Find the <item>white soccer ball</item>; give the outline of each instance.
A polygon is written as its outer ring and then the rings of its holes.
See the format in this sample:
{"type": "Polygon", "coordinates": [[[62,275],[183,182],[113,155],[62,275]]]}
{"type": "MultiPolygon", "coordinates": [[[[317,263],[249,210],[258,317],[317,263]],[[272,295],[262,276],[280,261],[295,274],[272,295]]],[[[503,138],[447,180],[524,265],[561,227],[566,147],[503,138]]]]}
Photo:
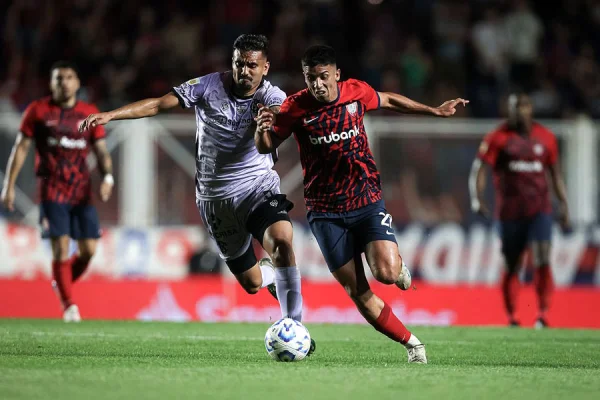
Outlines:
{"type": "Polygon", "coordinates": [[[290,318],[283,318],[274,323],[267,331],[265,337],[265,347],[268,353],[274,360],[286,362],[299,361],[305,358],[311,346],[311,338],[309,332],[303,324],[290,318]]]}

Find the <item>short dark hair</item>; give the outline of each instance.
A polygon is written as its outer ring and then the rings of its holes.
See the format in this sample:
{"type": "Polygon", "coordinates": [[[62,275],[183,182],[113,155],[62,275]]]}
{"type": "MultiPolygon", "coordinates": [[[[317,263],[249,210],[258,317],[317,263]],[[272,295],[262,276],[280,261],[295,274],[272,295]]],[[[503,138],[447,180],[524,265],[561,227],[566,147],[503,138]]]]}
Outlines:
{"type": "Polygon", "coordinates": [[[326,45],[313,45],[308,48],[305,52],[302,58],[302,66],[313,67],[319,65],[336,65],[336,54],[335,50],[331,47],[326,45]]]}
{"type": "Polygon", "coordinates": [[[239,50],[240,52],[253,51],[261,51],[267,58],[269,47],[269,41],[266,36],[257,34],[242,34],[234,41],[233,48],[235,50],[239,50]]]}
{"type": "Polygon", "coordinates": [[[52,73],[55,69],[68,68],[72,69],[76,74],[79,78],[79,71],[76,64],[74,62],[66,60],[60,60],[53,63],[50,69],[50,73],[52,76],[52,73]]]}

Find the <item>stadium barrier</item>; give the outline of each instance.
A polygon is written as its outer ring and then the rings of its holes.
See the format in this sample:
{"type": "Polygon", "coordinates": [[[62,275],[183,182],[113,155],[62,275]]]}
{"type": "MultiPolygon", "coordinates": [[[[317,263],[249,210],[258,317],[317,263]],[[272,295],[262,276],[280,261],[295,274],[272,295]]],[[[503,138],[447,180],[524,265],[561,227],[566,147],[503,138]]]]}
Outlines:
{"type": "MultiPolygon", "coordinates": [[[[481,225],[472,225],[465,228],[455,224],[442,224],[428,229],[417,223],[402,227],[396,227],[396,234],[403,259],[411,268],[415,277],[434,284],[497,284],[502,271],[502,260],[497,232],[492,228],[481,225]]],[[[209,249],[216,252],[214,244],[200,227],[182,227],[133,229],[120,227],[104,231],[86,278],[172,280],[181,280],[188,276],[190,259],[195,252],[209,249]]],[[[565,235],[558,228],[554,229],[553,248],[551,261],[556,284],[561,287],[576,285],[591,285],[600,288],[600,225],[591,225],[565,235]]],[[[29,226],[9,224],[0,221],[0,278],[21,279],[49,278],[51,273],[50,261],[51,253],[49,241],[41,240],[37,229],[29,226]]],[[[297,262],[305,279],[318,281],[333,282],[312,232],[304,225],[295,222],[294,242],[297,262]]],[[[523,281],[530,281],[531,267],[523,269],[523,281]]]]}
{"type": "MultiPolygon", "coordinates": [[[[272,322],[280,317],[279,306],[266,290],[254,295],[247,295],[236,282],[218,275],[206,275],[179,281],[120,280],[116,281],[93,279],[74,285],[73,293],[84,319],[109,319],[155,321],[250,322],[272,322]]],[[[407,325],[433,325],[438,326],[461,325],[505,325],[507,321],[503,309],[500,292],[495,286],[477,285],[460,285],[444,286],[416,282],[415,289],[401,293],[396,287],[373,283],[374,289],[407,325]]],[[[61,309],[48,280],[0,280],[0,317],[37,318],[61,318],[61,309]]],[[[344,291],[336,282],[303,281],[304,307],[304,323],[366,323],[344,291]]],[[[574,328],[600,328],[600,310],[593,305],[600,304],[600,289],[576,287],[557,289],[548,318],[553,327],[574,328]]],[[[536,300],[532,285],[526,285],[519,296],[517,316],[525,326],[532,326],[536,316],[536,300]]]]}

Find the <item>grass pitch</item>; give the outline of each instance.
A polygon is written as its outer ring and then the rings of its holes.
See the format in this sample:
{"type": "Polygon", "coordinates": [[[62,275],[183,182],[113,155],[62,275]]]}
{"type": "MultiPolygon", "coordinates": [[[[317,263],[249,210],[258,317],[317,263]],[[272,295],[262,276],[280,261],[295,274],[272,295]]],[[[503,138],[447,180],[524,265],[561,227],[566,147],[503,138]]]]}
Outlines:
{"type": "Polygon", "coordinates": [[[85,321],[77,325],[51,320],[0,320],[0,399],[74,399],[81,400],[104,399],[280,399],[290,400],[345,399],[503,399],[600,399],[600,331],[510,329],[506,328],[414,328],[414,332],[426,345],[430,365],[408,365],[404,348],[389,340],[368,326],[342,325],[307,325],[318,346],[312,357],[298,363],[277,363],[269,358],[264,348],[263,337],[269,324],[222,324],[85,321]]]}

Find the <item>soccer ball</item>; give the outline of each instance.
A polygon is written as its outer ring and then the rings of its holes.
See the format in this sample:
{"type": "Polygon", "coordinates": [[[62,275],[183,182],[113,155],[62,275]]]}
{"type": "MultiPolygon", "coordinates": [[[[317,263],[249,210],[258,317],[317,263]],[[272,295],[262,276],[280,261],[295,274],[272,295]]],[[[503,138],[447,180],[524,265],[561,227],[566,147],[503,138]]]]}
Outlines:
{"type": "Polygon", "coordinates": [[[311,340],[309,332],[303,324],[290,318],[283,318],[274,323],[267,331],[265,337],[265,347],[268,353],[274,360],[286,362],[299,361],[305,358],[311,346],[311,340]]]}

